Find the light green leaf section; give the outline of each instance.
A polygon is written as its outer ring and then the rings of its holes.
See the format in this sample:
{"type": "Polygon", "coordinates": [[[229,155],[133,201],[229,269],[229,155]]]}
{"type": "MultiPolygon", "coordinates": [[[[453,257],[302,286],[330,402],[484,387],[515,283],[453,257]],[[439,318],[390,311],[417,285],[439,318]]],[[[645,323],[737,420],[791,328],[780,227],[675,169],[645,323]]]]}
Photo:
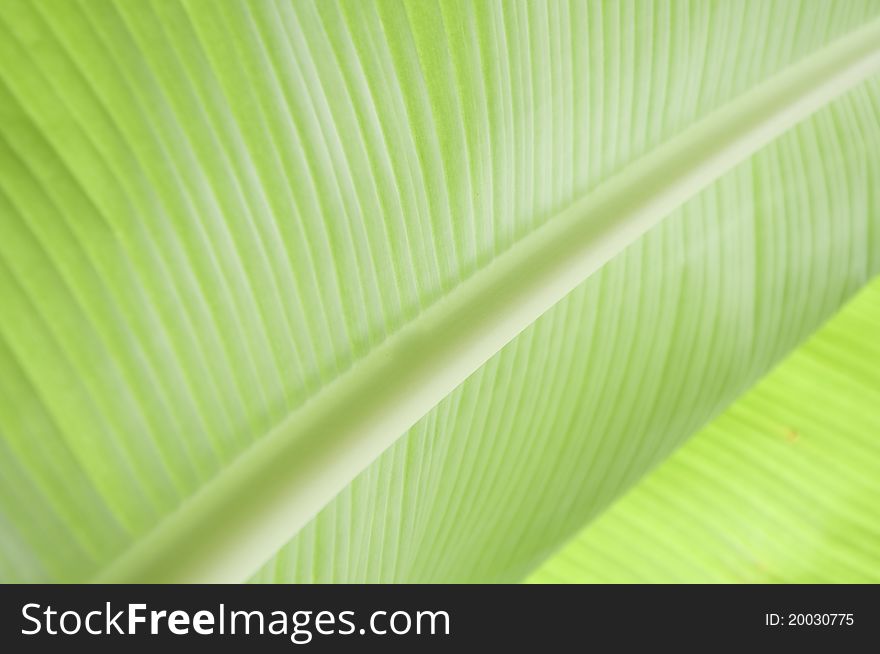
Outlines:
{"type": "Polygon", "coordinates": [[[880,583],[880,336],[880,282],[878,278],[795,353],[576,537],[528,578],[532,583],[573,582],[685,582],[880,583]]]}
{"type": "Polygon", "coordinates": [[[833,101],[877,69],[880,46],[877,2],[620,3],[192,1],[0,1],[0,580],[243,580],[342,490],[259,577],[286,580],[486,580],[518,578],[822,322],[880,266],[878,172],[880,87],[874,78],[833,101]],[[735,169],[639,241],[641,234],[701,188],[812,112],[835,102],[735,169]],[[582,279],[636,242],[477,371],[478,367],[582,279]],[[422,420],[348,487],[350,480],[423,415],[422,420]],[[425,414],[476,369],[463,387],[425,414]]]}
{"type": "Polygon", "coordinates": [[[481,369],[356,480],[256,576],[255,581],[466,581],[517,581],[729,403],[835,311],[870,275],[880,271],[880,213],[877,102],[880,86],[875,82],[821,112],[698,195],[582,285],[481,369]],[[848,181],[835,188],[827,183],[834,175],[848,181]]]}

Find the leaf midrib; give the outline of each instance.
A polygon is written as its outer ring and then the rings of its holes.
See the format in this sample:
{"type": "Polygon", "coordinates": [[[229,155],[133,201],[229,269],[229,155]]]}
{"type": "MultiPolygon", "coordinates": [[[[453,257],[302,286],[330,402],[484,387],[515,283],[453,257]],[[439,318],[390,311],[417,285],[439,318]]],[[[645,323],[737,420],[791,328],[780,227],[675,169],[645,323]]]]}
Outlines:
{"type": "Polygon", "coordinates": [[[248,577],[385,449],[492,356],[584,280],[686,200],[785,131],[880,69],[880,20],[874,20],[756,86],[632,164],[513,245],[403,327],[323,389],[252,446],[96,577],[98,582],[241,582],[248,577]]]}

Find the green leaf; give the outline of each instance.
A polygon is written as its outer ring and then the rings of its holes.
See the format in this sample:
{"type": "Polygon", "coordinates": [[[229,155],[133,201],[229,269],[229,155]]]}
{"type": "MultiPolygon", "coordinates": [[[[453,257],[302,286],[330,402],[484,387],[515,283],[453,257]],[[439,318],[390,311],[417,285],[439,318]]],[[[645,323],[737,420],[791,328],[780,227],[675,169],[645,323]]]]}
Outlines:
{"type": "Polygon", "coordinates": [[[557,305],[444,401],[334,501],[255,578],[260,581],[517,581],[735,398],[827,318],[878,266],[878,162],[870,158],[880,143],[874,108],[879,87],[874,83],[869,94],[848,96],[790,133],[693,199],[557,305]],[[832,191],[825,181],[839,173],[849,182],[832,191]],[[809,157],[809,153],[836,152],[835,157],[809,157]]]}
{"type": "Polygon", "coordinates": [[[880,267],[877,194],[880,84],[880,28],[877,3],[656,3],[276,2],[0,0],[0,290],[4,319],[0,324],[0,569],[3,580],[242,581],[299,532],[263,573],[284,580],[486,580],[519,578],[813,330],[880,267]]]}
{"type": "Polygon", "coordinates": [[[762,381],[534,573],[531,582],[696,582],[877,583],[880,579],[880,419],[880,339],[880,282],[878,278],[819,332],[762,381]]]}

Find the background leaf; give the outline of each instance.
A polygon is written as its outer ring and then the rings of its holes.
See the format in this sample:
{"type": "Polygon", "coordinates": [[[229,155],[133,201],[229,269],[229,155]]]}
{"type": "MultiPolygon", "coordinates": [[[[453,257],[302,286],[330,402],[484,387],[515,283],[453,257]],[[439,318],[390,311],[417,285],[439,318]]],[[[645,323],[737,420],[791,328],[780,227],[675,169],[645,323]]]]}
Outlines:
{"type": "Polygon", "coordinates": [[[877,411],[880,392],[880,278],[867,287],[833,319],[756,386],[530,576],[532,582],[612,583],[629,582],[698,582],[877,583],[880,577],[880,416],[877,411]]]}

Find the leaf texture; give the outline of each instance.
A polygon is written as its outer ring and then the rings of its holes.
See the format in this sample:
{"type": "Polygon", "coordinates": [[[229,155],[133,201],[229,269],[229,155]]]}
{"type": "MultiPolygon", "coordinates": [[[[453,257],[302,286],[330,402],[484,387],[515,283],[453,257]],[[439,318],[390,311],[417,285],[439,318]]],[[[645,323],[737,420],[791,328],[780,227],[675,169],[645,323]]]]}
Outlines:
{"type": "MultiPolygon", "coordinates": [[[[383,345],[579,199],[769,78],[868,23],[880,9],[875,2],[805,3],[414,3],[4,1],[0,2],[0,221],[0,290],[4,319],[0,325],[0,568],[4,580],[82,580],[99,574],[147,540],[175,537],[167,525],[281,424],[291,424],[383,345]]],[[[518,577],[756,378],[840,305],[877,267],[877,82],[871,80],[736,170],[599,273],[483,368],[350,486],[266,569],[283,579],[502,579],[518,577]]],[[[297,531],[244,496],[205,515],[240,516],[278,535],[297,531]]],[[[315,472],[326,494],[349,479],[329,480],[315,472]]],[[[316,450],[334,434],[312,434],[316,450]]]]}
{"type": "Polygon", "coordinates": [[[756,386],[529,577],[530,582],[613,583],[628,582],[793,583],[877,583],[880,579],[880,415],[877,411],[880,388],[880,278],[869,285],[828,324],[756,386]]]}
{"type": "Polygon", "coordinates": [[[872,154],[880,144],[876,107],[880,85],[874,82],[828,108],[722,178],[597,273],[493,359],[374,464],[258,574],[258,581],[517,581],[730,402],[818,326],[880,268],[878,163],[872,154]],[[834,189],[825,182],[836,173],[850,182],[834,189]]]}

